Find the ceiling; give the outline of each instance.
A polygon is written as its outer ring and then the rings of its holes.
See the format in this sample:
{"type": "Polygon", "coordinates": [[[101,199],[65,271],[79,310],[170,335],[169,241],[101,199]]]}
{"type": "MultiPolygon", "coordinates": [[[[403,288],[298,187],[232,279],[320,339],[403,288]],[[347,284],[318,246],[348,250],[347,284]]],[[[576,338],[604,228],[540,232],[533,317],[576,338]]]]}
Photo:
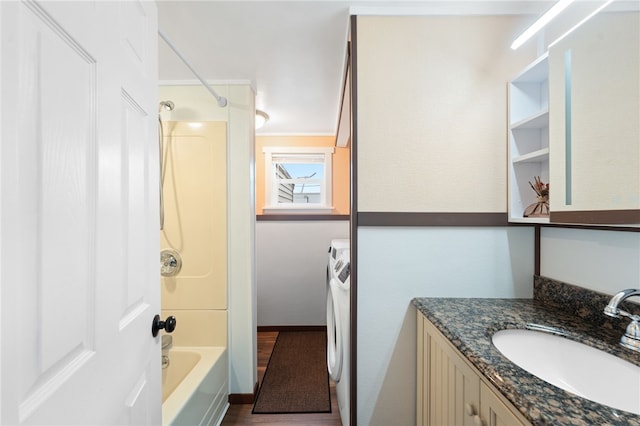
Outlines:
{"type": "MultiPolygon", "coordinates": [[[[301,0],[295,1],[215,1],[159,0],[158,4],[159,28],[202,77],[212,84],[240,82],[251,83],[256,90],[256,107],[268,113],[271,119],[257,134],[335,135],[345,67],[350,9],[356,14],[418,15],[423,14],[531,14],[532,20],[549,7],[549,1],[480,1],[439,0],[423,1],[307,1],[301,0]]],[[[196,77],[160,39],[159,44],[159,78],[161,82],[196,81],[196,77]]]]}

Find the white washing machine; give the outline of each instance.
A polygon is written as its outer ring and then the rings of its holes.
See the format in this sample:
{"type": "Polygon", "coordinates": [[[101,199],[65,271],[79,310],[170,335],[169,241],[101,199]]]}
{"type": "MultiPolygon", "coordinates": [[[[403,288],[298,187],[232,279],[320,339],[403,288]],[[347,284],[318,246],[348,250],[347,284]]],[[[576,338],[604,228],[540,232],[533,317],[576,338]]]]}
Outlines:
{"type": "Polygon", "coordinates": [[[327,284],[333,273],[335,275],[335,267],[336,261],[340,260],[344,262],[345,255],[344,257],[345,251],[347,255],[345,259],[349,260],[350,240],[348,239],[332,239],[330,245],[328,255],[327,284]]]}
{"type": "Polygon", "coordinates": [[[336,256],[332,256],[333,251],[331,248],[328,268],[327,295],[327,365],[330,376],[335,382],[340,415],[343,425],[349,425],[349,404],[350,346],[350,253],[348,246],[348,239],[346,247],[343,240],[335,245],[332,240],[332,248],[336,248],[336,256]]]}

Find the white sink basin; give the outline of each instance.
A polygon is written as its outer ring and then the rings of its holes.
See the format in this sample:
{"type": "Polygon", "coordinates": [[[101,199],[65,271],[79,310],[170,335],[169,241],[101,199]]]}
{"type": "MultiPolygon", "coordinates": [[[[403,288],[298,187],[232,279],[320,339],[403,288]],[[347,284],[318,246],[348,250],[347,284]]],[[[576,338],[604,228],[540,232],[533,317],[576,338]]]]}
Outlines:
{"type": "Polygon", "coordinates": [[[563,337],[543,332],[521,329],[500,330],[493,335],[492,340],[497,349],[507,358],[523,369],[549,383],[586,399],[618,409],[640,415],[640,367],[603,351],[563,337]]]}

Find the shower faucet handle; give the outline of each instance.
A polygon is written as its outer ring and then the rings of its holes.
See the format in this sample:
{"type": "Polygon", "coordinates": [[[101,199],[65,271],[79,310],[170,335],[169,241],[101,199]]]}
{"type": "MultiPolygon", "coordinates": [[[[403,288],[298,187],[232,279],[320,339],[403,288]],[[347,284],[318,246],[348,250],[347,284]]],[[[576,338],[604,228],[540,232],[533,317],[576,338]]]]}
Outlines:
{"type": "Polygon", "coordinates": [[[154,317],[152,324],[152,336],[155,337],[158,335],[159,330],[164,329],[166,333],[171,333],[174,331],[177,324],[176,317],[172,316],[167,317],[165,321],[160,320],[160,315],[156,314],[154,317]]]}
{"type": "Polygon", "coordinates": [[[182,260],[180,254],[176,250],[170,249],[165,249],[161,251],[160,264],[161,275],[164,277],[172,277],[176,275],[180,272],[182,265],[182,260]]]}

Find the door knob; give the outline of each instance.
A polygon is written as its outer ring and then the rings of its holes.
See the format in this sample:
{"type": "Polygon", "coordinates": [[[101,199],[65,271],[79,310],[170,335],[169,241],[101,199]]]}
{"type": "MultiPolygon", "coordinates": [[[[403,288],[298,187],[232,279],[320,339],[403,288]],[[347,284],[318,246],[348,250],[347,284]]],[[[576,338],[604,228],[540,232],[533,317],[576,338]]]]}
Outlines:
{"type": "Polygon", "coordinates": [[[167,317],[165,321],[161,321],[160,315],[156,314],[153,320],[152,325],[152,336],[155,337],[158,335],[159,330],[164,329],[166,333],[170,333],[174,331],[176,326],[176,317],[172,316],[167,317]]]}

